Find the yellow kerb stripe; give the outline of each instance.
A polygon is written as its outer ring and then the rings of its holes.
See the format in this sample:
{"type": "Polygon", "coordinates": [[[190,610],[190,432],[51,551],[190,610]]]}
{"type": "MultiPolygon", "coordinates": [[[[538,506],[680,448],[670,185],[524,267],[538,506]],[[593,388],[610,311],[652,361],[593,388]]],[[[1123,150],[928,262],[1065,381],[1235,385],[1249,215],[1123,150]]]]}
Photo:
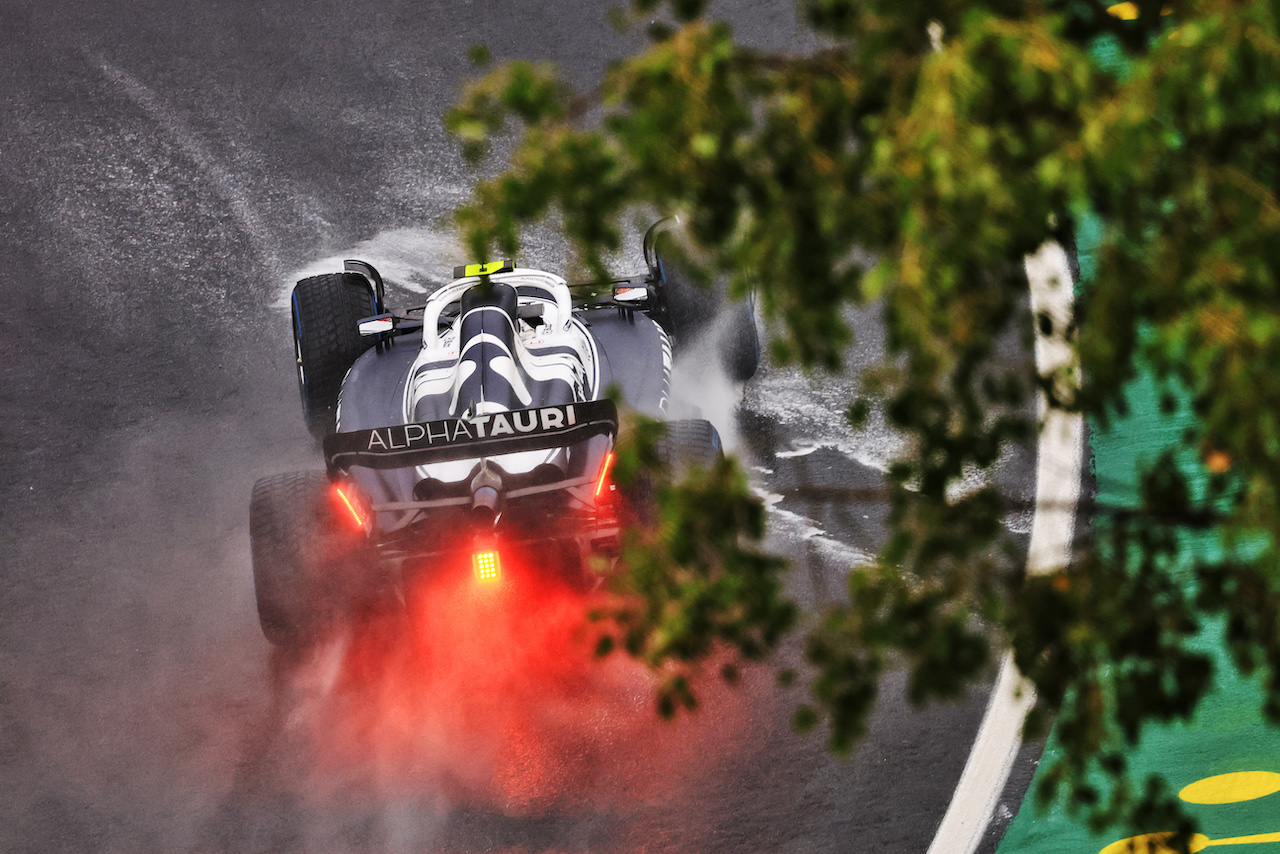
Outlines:
{"type": "Polygon", "coordinates": [[[1123,2],[1108,7],[1107,12],[1111,15],[1122,20],[1136,20],[1139,16],[1139,11],[1137,6],[1131,2],[1123,2]]]}
{"type": "MultiPolygon", "coordinates": [[[[1136,20],[1140,15],[1140,11],[1137,5],[1132,2],[1122,2],[1108,7],[1107,12],[1114,17],[1123,20],[1129,21],[1136,20]]],[[[1160,13],[1162,16],[1171,14],[1171,8],[1163,7],[1160,13]]]]}

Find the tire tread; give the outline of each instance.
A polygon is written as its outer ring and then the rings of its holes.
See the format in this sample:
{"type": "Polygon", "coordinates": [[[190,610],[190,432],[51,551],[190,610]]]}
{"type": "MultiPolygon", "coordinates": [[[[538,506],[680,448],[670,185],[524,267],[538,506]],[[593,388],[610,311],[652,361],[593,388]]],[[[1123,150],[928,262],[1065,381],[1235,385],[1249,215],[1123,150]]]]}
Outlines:
{"type": "Polygon", "coordinates": [[[344,272],[314,276],[300,280],[293,290],[294,327],[306,380],[299,379],[305,417],[311,432],[319,438],[335,430],[337,406],[343,380],[350,367],[363,352],[373,346],[375,341],[359,334],[356,322],[375,313],[374,301],[368,281],[358,273],[344,272]]]}
{"type": "Polygon", "coordinates": [[[333,516],[326,502],[328,479],[324,472],[290,472],[260,479],[253,488],[250,506],[250,536],[256,599],[262,632],[273,645],[286,648],[297,648],[318,640],[326,628],[330,615],[323,586],[327,555],[337,541],[333,516]]]}

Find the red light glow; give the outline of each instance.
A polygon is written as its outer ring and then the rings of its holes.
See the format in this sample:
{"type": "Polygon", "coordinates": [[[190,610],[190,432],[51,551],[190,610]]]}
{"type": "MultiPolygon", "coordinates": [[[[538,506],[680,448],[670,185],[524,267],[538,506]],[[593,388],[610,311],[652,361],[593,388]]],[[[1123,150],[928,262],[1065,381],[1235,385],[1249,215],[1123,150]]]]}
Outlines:
{"type": "MultiPolygon", "coordinates": [[[[598,594],[585,594],[510,546],[501,547],[501,583],[479,585],[467,564],[476,553],[496,547],[488,542],[461,553],[460,559],[406,582],[404,611],[369,609],[284,676],[291,699],[289,734],[306,758],[296,773],[280,778],[281,790],[299,796],[306,809],[340,817],[345,828],[367,812],[382,821],[387,805],[414,807],[404,831],[419,850],[429,850],[455,809],[465,814],[497,815],[504,823],[541,822],[545,816],[633,814],[660,806],[665,813],[679,815],[692,832],[713,825],[689,808],[705,801],[703,789],[720,784],[726,759],[740,755],[751,720],[744,690],[730,690],[713,677],[698,681],[698,696],[717,713],[682,716],[677,726],[657,718],[651,697],[657,677],[627,655],[593,656],[600,625],[587,616],[603,603],[598,594]]],[[[637,851],[651,844],[642,825],[624,839],[592,851],[637,851]]],[[[765,679],[752,702],[765,704],[771,682],[765,679]]]]}
{"type": "Polygon", "coordinates": [[[495,550],[475,552],[472,559],[475,576],[478,581],[486,583],[495,583],[500,579],[501,571],[499,553],[495,550]]]}
{"type": "Polygon", "coordinates": [[[358,503],[351,499],[341,485],[334,485],[334,493],[349,512],[355,523],[362,531],[365,527],[365,520],[358,507],[358,503]]]}
{"type": "Polygon", "coordinates": [[[601,469],[594,496],[598,499],[601,495],[607,482],[607,478],[615,455],[610,451],[606,456],[601,469]]]}

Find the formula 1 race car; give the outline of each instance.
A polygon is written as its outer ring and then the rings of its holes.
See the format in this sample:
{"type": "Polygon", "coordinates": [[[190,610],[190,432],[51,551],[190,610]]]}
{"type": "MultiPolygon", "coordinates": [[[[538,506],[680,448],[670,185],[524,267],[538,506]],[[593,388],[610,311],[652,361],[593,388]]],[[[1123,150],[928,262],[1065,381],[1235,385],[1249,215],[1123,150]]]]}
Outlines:
{"type": "MultiPolygon", "coordinates": [[[[406,590],[425,574],[466,565],[478,584],[499,582],[506,560],[585,580],[592,574],[593,555],[609,559],[617,554],[621,497],[608,478],[620,427],[616,398],[632,410],[661,419],[667,417],[673,352],[710,335],[718,313],[716,348],[729,378],[743,382],[755,372],[760,352],[751,306],[693,286],[665,261],[659,248],[664,222],[644,236],[645,275],[576,287],[554,274],[503,262],[463,266],[422,305],[399,312],[387,310],[382,276],[367,262],[347,261],[344,271],[301,280],[292,293],[293,333],[303,411],[311,432],[322,441],[326,471],[280,474],[257,481],[251,498],[250,531],[257,607],[264,635],[277,647],[299,648],[319,640],[358,605],[373,598],[404,601],[406,590]]],[[[669,459],[709,464],[721,452],[718,432],[708,421],[669,421],[658,451],[669,459]]]]}

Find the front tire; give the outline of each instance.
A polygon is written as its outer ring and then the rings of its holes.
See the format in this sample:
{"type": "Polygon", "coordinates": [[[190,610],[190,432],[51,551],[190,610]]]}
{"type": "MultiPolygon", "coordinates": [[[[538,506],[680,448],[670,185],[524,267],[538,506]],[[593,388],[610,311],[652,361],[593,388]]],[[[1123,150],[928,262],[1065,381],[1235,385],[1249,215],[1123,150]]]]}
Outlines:
{"type": "Polygon", "coordinates": [[[668,261],[661,252],[663,235],[653,237],[652,257],[661,295],[662,307],[659,318],[679,349],[690,348],[710,333],[715,335],[714,348],[724,372],[732,382],[744,383],[755,375],[760,359],[760,345],[752,306],[748,299],[728,303],[723,287],[703,288],[694,283],[683,270],[668,261]],[[722,314],[726,315],[721,322],[715,322],[722,314]]]}
{"type": "Polygon", "coordinates": [[[692,346],[702,335],[716,317],[721,301],[714,291],[700,287],[678,266],[669,262],[655,246],[655,263],[663,308],[661,313],[664,325],[678,347],[685,348],[692,346]]]}
{"type": "Polygon", "coordinates": [[[728,325],[722,331],[718,345],[722,365],[726,373],[731,380],[738,383],[745,383],[755,375],[760,361],[760,349],[758,333],[755,323],[753,308],[749,301],[743,300],[729,308],[730,315],[728,325]]]}
{"type": "Polygon", "coordinates": [[[311,277],[298,282],[293,291],[291,302],[297,372],[304,417],[313,436],[320,438],[335,431],[338,401],[343,379],[351,366],[360,355],[376,343],[374,338],[360,335],[356,322],[376,313],[374,294],[368,280],[358,273],[342,272],[311,277]]]}

